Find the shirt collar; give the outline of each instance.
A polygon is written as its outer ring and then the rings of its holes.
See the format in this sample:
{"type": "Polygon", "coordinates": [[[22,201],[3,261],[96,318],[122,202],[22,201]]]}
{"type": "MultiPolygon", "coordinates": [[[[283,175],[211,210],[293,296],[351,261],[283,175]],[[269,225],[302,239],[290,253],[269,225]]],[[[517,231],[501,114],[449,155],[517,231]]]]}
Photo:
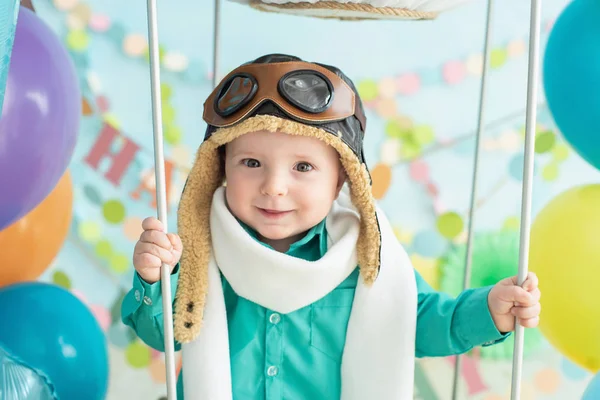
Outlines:
{"type": "MultiPolygon", "coordinates": [[[[314,240],[318,240],[319,245],[322,255],[327,251],[327,239],[325,219],[311,228],[301,239],[291,244],[287,253],[300,250],[304,247],[308,247],[314,240]]],[[[270,246],[260,240],[256,231],[252,228],[237,218],[237,220],[250,236],[265,246],[270,248],[270,246]]]]}

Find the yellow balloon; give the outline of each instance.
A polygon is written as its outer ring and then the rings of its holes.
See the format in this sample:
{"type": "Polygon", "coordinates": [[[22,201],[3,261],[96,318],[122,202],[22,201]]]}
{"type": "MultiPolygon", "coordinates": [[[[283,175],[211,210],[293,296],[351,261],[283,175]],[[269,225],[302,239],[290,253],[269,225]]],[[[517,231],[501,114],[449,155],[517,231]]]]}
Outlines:
{"type": "Polygon", "coordinates": [[[553,346],[573,362],[593,372],[600,370],[600,185],[587,185],[571,189],[555,197],[535,218],[531,231],[529,268],[539,276],[539,286],[542,293],[541,300],[540,330],[553,346]]]}

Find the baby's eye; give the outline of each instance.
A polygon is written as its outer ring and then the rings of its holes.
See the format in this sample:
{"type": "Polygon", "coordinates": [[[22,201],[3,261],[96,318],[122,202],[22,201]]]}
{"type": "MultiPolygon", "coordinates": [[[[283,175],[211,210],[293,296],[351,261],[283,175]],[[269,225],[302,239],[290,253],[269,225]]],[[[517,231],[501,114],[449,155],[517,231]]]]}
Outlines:
{"type": "Polygon", "coordinates": [[[310,164],[305,162],[301,162],[296,165],[296,169],[300,172],[307,172],[312,170],[313,168],[314,167],[310,164]]]}
{"type": "Polygon", "coordinates": [[[260,167],[260,163],[258,160],[254,159],[246,159],[242,160],[242,162],[243,164],[250,168],[256,168],[260,167]]]}

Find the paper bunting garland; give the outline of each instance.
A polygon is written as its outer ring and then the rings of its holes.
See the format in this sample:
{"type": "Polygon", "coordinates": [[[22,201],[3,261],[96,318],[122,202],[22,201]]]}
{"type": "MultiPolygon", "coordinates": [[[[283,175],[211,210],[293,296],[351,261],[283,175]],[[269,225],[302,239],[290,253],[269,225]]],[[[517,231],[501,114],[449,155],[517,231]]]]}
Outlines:
{"type": "MultiPolygon", "coordinates": [[[[396,96],[412,96],[418,94],[421,90],[431,86],[454,86],[464,82],[470,78],[480,79],[483,67],[483,55],[479,52],[459,59],[447,60],[439,66],[434,68],[427,67],[401,73],[397,75],[385,77],[378,82],[371,79],[365,79],[357,82],[357,88],[362,99],[370,109],[378,109],[381,102],[396,96]]],[[[504,45],[492,49],[490,57],[490,69],[493,71],[503,67],[512,60],[526,55],[527,37],[510,40],[504,45]]],[[[544,28],[543,33],[547,35],[552,27],[552,19],[542,24],[544,28]]]]}
{"type": "MultiPolygon", "coordinates": [[[[74,53],[84,53],[88,48],[93,35],[102,35],[109,39],[127,56],[134,59],[144,60],[149,65],[148,45],[146,35],[142,33],[128,33],[120,23],[112,21],[109,16],[103,14],[95,13],[87,3],[76,0],[53,0],[53,4],[56,9],[66,14],[66,24],[69,29],[66,41],[67,48],[74,53]]],[[[160,45],[160,62],[162,68],[189,83],[196,84],[209,82],[211,77],[203,63],[196,61],[191,61],[188,56],[177,50],[166,50],[160,45]]],[[[78,58],[74,56],[77,65],[78,58]]]]}

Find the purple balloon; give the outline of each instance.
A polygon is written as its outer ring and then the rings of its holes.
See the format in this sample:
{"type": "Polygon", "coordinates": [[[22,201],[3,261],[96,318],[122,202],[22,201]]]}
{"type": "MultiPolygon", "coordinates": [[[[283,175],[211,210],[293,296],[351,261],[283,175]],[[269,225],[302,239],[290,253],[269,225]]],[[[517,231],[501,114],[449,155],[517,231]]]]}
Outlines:
{"type": "Polygon", "coordinates": [[[28,8],[20,7],[10,65],[8,73],[4,103],[0,120],[0,231],[28,213],[47,197],[65,172],[73,154],[78,132],[81,112],[81,94],[75,68],[67,51],[52,30],[28,8]]]}

